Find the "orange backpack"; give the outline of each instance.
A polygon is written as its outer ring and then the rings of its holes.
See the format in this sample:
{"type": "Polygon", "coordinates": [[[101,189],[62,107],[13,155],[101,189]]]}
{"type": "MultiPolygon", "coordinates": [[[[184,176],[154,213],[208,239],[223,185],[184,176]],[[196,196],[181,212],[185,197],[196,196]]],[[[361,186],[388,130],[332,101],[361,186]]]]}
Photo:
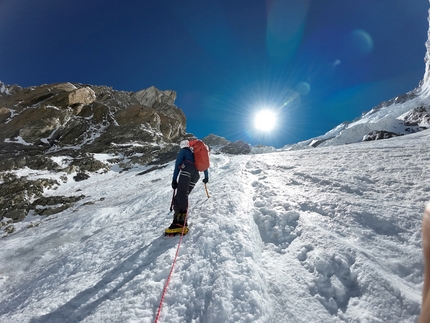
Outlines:
{"type": "Polygon", "coordinates": [[[198,171],[204,171],[208,169],[210,165],[209,156],[209,150],[208,146],[204,144],[201,140],[193,140],[189,142],[189,146],[193,148],[192,149],[194,154],[195,161],[194,165],[198,171]]]}

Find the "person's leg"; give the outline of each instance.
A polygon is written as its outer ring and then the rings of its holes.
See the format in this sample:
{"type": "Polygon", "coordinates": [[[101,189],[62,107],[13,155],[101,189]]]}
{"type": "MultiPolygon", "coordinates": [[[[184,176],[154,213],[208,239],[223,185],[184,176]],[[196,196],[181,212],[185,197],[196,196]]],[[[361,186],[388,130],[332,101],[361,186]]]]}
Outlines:
{"type": "Polygon", "coordinates": [[[174,204],[175,210],[187,210],[188,206],[188,192],[191,180],[191,173],[186,169],[188,168],[184,168],[180,173],[178,181],[178,184],[176,194],[174,200],[174,204]]]}
{"type": "Polygon", "coordinates": [[[172,225],[184,225],[184,221],[187,213],[188,205],[188,191],[192,177],[190,172],[186,167],[180,171],[178,181],[178,185],[176,190],[176,194],[174,198],[174,206],[173,204],[174,210],[173,221],[172,225]]]}
{"type": "Polygon", "coordinates": [[[191,178],[188,191],[188,195],[192,191],[198,181],[200,177],[199,172],[193,167],[195,169],[191,170],[190,169],[191,178]]]}

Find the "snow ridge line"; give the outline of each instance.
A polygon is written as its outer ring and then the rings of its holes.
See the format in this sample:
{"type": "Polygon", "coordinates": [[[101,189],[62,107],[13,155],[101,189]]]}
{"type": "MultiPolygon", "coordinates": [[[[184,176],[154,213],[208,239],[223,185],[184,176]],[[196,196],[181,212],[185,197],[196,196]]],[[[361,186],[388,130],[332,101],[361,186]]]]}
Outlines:
{"type": "MultiPolygon", "coordinates": [[[[182,229],[175,256],[173,261],[172,266],[164,286],[157,313],[154,323],[157,323],[161,314],[161,311],[166,292],[174,269],[174,267],[176,263],[182,240],[184,235],[185,225],[184,225],[182,229]]],[[[186,223],[188,216],[188,210],[185,218],[184,223],[186,223]]]]}

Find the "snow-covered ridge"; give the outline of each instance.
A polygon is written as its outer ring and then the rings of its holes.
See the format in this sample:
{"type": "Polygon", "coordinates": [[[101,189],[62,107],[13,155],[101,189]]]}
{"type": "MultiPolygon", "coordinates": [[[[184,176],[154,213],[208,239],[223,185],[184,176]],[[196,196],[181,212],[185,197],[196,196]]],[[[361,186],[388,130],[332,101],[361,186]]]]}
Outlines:
{"type": "Polygon", "coordinates": [[[411,94],[408,99],[397,103],[395,99],[381,104],[350,123],[346,122],[341,124],[323,135],[305,141],[292,146],[298,148],[324,146],[340,145],[361,142],[372,132],[388,132],[398,136],[405,135],[421,131],[430,127],[430,102],[427,98],[411,94]]]}

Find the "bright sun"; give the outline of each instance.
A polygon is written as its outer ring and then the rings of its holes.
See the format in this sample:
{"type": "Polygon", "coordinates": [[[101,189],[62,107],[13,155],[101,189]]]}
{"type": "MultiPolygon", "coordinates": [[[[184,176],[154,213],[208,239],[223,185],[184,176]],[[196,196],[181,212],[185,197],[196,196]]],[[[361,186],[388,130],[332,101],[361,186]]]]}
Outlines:
{"type": "Polygon", "coordinates": [[[276,124],[277,115],[271,110],[265,109],[267,110],[262,110],[258,112],[255,116],[254,120],[254,124],[255,128],[261,131],[269,132],[275,128],[276,124]]]}

